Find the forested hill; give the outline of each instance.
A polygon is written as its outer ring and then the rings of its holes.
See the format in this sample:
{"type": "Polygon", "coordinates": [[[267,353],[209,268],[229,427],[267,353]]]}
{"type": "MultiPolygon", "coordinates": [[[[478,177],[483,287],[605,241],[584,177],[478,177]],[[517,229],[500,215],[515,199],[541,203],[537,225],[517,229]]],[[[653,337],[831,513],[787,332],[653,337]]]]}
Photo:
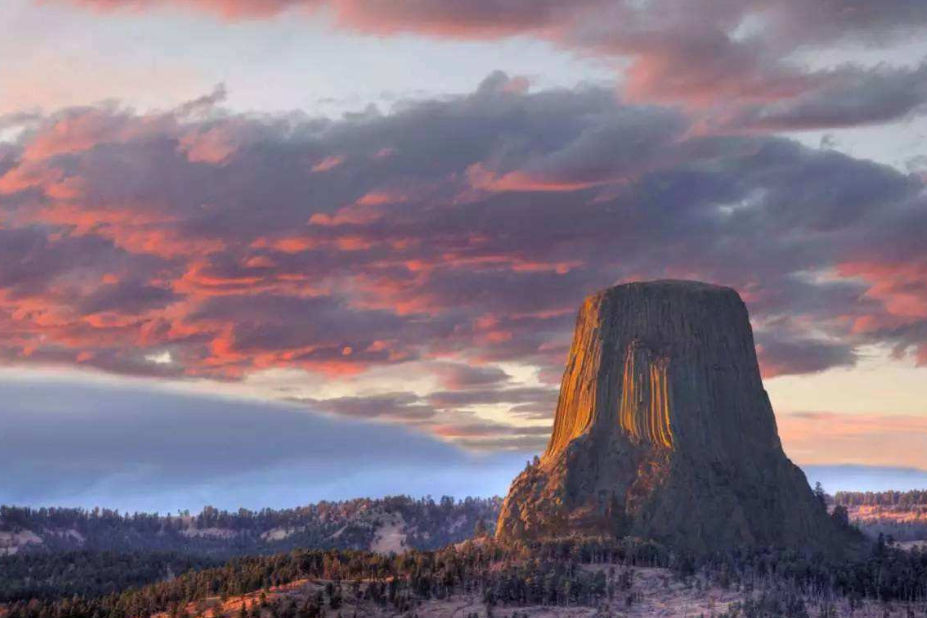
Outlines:
{"type": "Polygon", "coordinates": [[[470,538],[479,524],[492,531],[500,506],[500,498],[469,498],[459,501],[445,496],[438,501],[399,496],[380,499],[358,499],[340,502],[326,502],[290,509],[228,512],[206,506],[197,516],[186,513],[167,515],[142,513],[124,514],[106,509],[36,508],[0,507],[0,555],[77,550],[95,550],[125,552],[148,551],[170,551],[222,557],[239,555],[276,553],[296,548],[366,549],[385,553],[407,549],[435,549],[470,538]]]}
{"type": "Polygon", "coordinates": [[[880,534],[900,542],[911,544],[927,545],[927,490],[864,492],[837,492],[834,497],[834,502],[847,508],[849,519],[868,535],[875,538],[880,534]]]}
{"type": "Polygon", "coordinates": [[[834,501],[838,504],[849,507],[864,506],[900,507],[913,509],[918,508],[927,508],[927,490],[921,490],[899,491],[889,490],[887,491],[873,492],[869,491],[865,492],[840,491],[835,494],[834,501]]]}

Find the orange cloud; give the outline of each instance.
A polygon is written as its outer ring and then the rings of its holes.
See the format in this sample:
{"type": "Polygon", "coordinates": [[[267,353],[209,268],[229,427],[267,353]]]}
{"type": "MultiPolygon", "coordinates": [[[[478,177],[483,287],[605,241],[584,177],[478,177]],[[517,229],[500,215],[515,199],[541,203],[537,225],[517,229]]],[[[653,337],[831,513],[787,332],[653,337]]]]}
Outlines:
{"type": "Polygon", "coordinates": [[[509,191],[535,191],[572,192],[597,186],[612,181],[567,181],[541,178],[524,172],[511,172],[497,179],[482,187],[489,190],[502,192],[509,191]]]}
{"type": "Polygon", "coordinates": [[[529,191],[546,192],[570,192],[597,186],[615,181],[609,180],[587,181],[573,181],[548,178],[522,171],[517,171],[506,173],[500,176],[488,169],[481,163],[472,164],[467,170],[466,174],[471,186],[475,189],[496,192],[516,192],[529,191]]]}
{"type": "MultiPolygon", "coordinates": [[[[836,265],[836,271],[842,276],[863,278],[871,283],[865,295],[881,302],[890,316],[900,319],[915,319],[927,317],[927,263],[907,262],[902,263],[882,262],[846,262],[836,265]]],[[[865,330],[867,324],[865,315],[858,324],[859,330],[865,330]]],[[[873,325],[870,318],[869,325],[873,325]]]]}
{"type": "Polygon", "coordinates": [[[257,247],[267,246],[279,251],[286,253],[297,253],[317,248],[321,245],[320,241],[315,239],[303,236],[291,236],[270,240],[260,239],[251,245],[257,247]]]}
{"type": "Polygon", "coordinates": [[[310,170],[314,173],[319,173],[329,171],[341,165],[344,161],[344,156],[328,156],[312,166],[310,170]]]}

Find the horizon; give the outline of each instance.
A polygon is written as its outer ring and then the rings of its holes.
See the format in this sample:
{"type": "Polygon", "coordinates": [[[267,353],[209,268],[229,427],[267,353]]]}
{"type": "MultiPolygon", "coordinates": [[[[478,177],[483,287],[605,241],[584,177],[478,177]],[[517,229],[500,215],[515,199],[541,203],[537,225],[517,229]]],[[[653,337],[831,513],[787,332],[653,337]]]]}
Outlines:
{"type": "Polygon", "coordinates": [[[786,454],[828,492],[927,488],[927,42],[927,10],[901,1],[843,12],[836,2],[812,10],[789,0],[760,5],[717,3],[697,10],[670,2],[583,1],[574,5],[430,1],[402,6],[349,0],[45,0],[12,0],[1,7],[0,78],[0,423],[0,504],[171,512],[211,505],[226,509],[299,506],[327,498],[505,495],[512,477],[547,444],[577,311],[586,295],[618,283],[663,278],[694,279],[735,288],[749,309],[763,379],[786,454]]]}

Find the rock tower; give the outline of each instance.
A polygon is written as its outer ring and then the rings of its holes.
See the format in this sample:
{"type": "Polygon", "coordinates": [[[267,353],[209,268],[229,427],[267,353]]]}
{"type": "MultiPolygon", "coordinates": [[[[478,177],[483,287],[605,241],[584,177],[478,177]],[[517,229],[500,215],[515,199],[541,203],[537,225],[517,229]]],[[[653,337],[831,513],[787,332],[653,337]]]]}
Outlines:
{"type": "Polygon", "coordinates": [[[692,281],[658,281],[623,284],[589,296],[581,307],[561,388],[552,435],[539,465],[529,467],[515,479],[501,512],[496,535],[501,540],[552,538],[575,535],[648,537],[699,554],[731,548],[775,546],[827,551],[856,539],[852,532],[836,525],[810,489],[804,474],[783,453],[769,399],[763,387],[746,306],[733,289],[692,281]]]}

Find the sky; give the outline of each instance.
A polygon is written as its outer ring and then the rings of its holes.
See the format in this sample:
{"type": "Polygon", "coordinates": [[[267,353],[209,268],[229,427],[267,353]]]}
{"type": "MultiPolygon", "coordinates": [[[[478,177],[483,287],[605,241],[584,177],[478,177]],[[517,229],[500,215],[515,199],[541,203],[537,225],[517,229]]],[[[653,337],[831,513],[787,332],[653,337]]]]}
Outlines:
{"type": "Polygon", "coordinates": [[[158,510],[216,505],[278,506],[363,495],[490,495],[504,492],[510,477],[546,442],[577,307],[586,294],[619,282],[656,278],[694,278],[735,287],[748,304],[764,378],[787,454],[830,488],[927,486],[927,42],[927,5],[919,0],[795,0],[683,2],[672,0],[476,0],[464,4],[450,0],[7,0],[0,9],[0,358],[0,457],[16,478],[0,485],[0,502],[118,506],[158,510]]]}

